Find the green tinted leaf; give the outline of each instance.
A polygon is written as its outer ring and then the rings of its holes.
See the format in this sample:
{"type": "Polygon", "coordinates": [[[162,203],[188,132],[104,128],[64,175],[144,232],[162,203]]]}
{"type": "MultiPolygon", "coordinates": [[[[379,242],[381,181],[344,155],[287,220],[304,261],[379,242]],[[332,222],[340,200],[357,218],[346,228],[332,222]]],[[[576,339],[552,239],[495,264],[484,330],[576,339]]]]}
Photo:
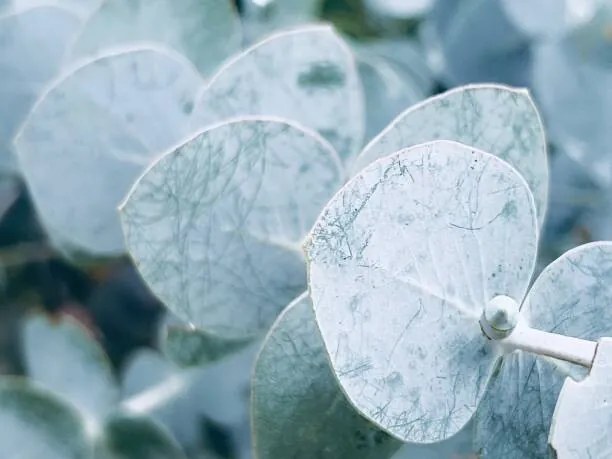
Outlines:
{"type": "Polygon", "coordinates": [[[282,308],[306,286],[305,270],[300,244],[324,204],[341,184],[343,179],[338,160],[332,148],[319,137],[284,121],[248,119],[218,125],[197,135],[174,151],[160,158],[137,182],[121,209],[122,219],[128,248],[143,277],[163,302],[183,321],[210,333],[229,339],[244,339],[266,330],[282,308]]]}
{"type": "Polygon", "coordinates": [[[236,116],[256,115],[275,116],[298,122],[306,127],[317,131],[332,144],[344,160],[349,159],[362,146],[364,115],[361,88],[353,56],[347,46],[330,26],[310,26],[276,34],[255,45],[225,64],[213,78],[201,94],[196,106],[196,121],[199,127],[236,116]]]}
{"type": "Polygon", "coordinates": [[[273,31],[289,27],[316,21],[320,12],[323,0],[269,0],[265,1],[257,0],[246,0],[242,2],[243,6],[243,20],[245,24],[246,34],[250,41],[268,34],[273,31]]]}
{"type": "Polygon", "coordinates": [[[115,416],[107,420],[102,436],[96,446],[96,459],[182,459],[186,457],[176,442],[164,428],[151,419],[143,417],[115,416]]]}
{"type": "Polygon", "coordinates": [[[7,459],[84,459],[93,458],[83,421],[73,409],[49,393],[20,380],[8,378],[0,379],[0,444],[0,457],[7,459]]]}
{"type": "Polygon", "coordinates": [[[579,459],[602,458],[607,457],[612,449],[612,439],[609,434],[612,428],[612,411],[610,403],[612,395],[612,339],[604,338],[599,341],[595,358],[589,376],[581,382],[577,382],[570,378],[566,379],[558,399],[554,414],[549,440],[559,459],[572,458],[579,459]]]}
{"type": "Polygon", "coordinates": [[[226,58],[240,49],[241,42],[240,21],[231,1],[227,0],[106,0],[98,10],[90,17],[76,43],[73,53],[79,56],[97,54],[106,49],[119,45],[127,45],[137,42],[151,42],[171,47],[192,61],[202,74],[208,75],[226,58]]]}
{"type": "MultiPolygon", "coordinates": [[[[547,440],[557,396],[567,375],[579,379],[585,376],[584,368],[549,359],[536,358],[518,351],[507,357],[490,386],[487,396],[479,408],[476,420],[476,444],[483,452],[484,458],[499,459],[538,459],[546,456],[548,449],[547,440]]],[[[567,252],[547,267],[536,280],[520,311],[531,327],[564,335],[593,340],[612,335],[612,282],[612,242],[598,242],[581,246],[567,252]]]]}
{"type": "Polygon", "coordinates": [[[523,178],[505,162],[496,157],[455,142],[437,141],[401,151],[373,163],[351,180],[328,204],[311,233],[306,246],[311,294],[317,320],[336,375],[352,403],[367,417],[383,428],[406,441],[429,443],[448,438],[460,430],[474,414],[501,351],[492,347],[481,331],[479,321],[483,306],[500,293],[521,300],[525,294],[534,265],[537,243],[536,213],[533,198],[523,178]]]}
{"type": "Polygon", "coordinates": [[[183,59],[158,50],[142,49],[122,52],[89,62],[72,71],[51,88],[33,110],[16,141],[21,167],[39,214],[54,243],[61,248],[70,251],[82,250],[94,255],[117,255],[125,250],[116,208],[133,182],[153,158],[183,138],[187,132],[194,95],[201,82],[199,75],[183,59]]]}
{"type": "Polygon", "coordinates": [[[0,63],[2,70],[0,74],[0,170],[13,170],[16,166],[12,146],[12,139],[46,84],[51,80],[61,67],[66,47],[73,38],[79,27],[78,18],[66,10],[51,6],[42,6],[19,13],[13,13],[0,17],[0,63]]]}
{"type": "Polygon", "coordinates": [[[541,120],[531,98],[526,90],[496,85],[474,85],[455,89],[426,100],[402,113],[378,136],[367,145],[357,159],[353,170],[357,171],[373,161],[404,148],[421,143],[441,139],[457,141],[495,155],[508,162],[521,173],[529,185],[534,196],[538,212],[538,222],[542,223],[546,210],[548,186],[548,171],[545,139],[541,120]]]}
{"type": "Polygon", "coordinates": [[[69,401],[92,421],[100,420],[114,408],[118,400],[118,389],[108,360],[104,352],[91,333],[76,321],[68,316],[54,320],[43,315],[35,315],[26,320],[23,332],[23,349],[28,376],[45,387],[69,401]]]}
{"type": "Polygon", "coordinates": [[[253,375],[252,404],[252,418],[255,452],[259,459],[294,458],[365,459],[381,459],[391,456],[402,444],[379,430],[371,423],[359,415],[346,399],[332,373],[323,343],[315,321],[312,305],[307,294],[303,294],[288,306],[271,329],[258,356],[253,375]]]}
{"type": "Polygon", "coordinates": [[[249,344],[250,340],[230,340],[215,336],[194,328],[173,324],[168,324],[165,329],[162,338],[162,348],[165,355],[172,361],[179,366],[184,367],[190,367],[203,365],[220,359],[227,355],[239,350],[249,344]]]}

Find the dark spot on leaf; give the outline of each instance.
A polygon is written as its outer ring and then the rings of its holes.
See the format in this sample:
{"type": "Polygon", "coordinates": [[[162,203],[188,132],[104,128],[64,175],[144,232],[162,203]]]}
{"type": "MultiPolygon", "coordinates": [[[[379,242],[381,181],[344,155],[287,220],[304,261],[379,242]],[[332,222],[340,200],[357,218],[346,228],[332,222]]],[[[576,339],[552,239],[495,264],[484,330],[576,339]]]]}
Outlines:
{"type": "Polygon", "coordinates": [[[326,88],[339,87],[343,85],[345,81],[345,76],[343,72],[339,67],[332,63],[323,61],[314,63],[308,70],[300,73],[298,77],[298,83],[300,87],[317,88],[326,88]]]}

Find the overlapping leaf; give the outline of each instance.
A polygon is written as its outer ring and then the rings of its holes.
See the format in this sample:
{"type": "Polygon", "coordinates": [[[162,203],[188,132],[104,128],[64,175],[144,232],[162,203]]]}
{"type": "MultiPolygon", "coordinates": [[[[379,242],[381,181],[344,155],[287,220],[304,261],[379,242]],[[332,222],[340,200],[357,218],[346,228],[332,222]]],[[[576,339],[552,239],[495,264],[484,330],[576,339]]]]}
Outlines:
{"type": "Polygon", "coordinates": [[[78,38],[72,53],[77,56],[96,55],[105,50],[120,45],[129,45],[135,42],[150,42],[168,46],[190,59],[203,75],[208,75],[214,71],[218,65],[230,55],[240,50],[241,41],[240,21],[231,1],[227,0],[105,0],[83,27],[83,31],[78,38]]]}
{"type": "Polygon", "coordinates": [[[361,147],[364,119],[362,94],[354,59],[348,47],[330,26],[308,26],[276,34],[255,45],[225,64],[212,79],[199,97],[196,106],[196,122],[199,127],[233,117],[253,115],[274,116],[295,121],[306,127],[317,131],[332,144],[344,160],[348,160],[361,147]]]}
{"type": "Polygon", "coordinates": [[[541,225],[546,211],[548,180],[546,145],[542,123],[532,100],[527,91],[503,86],[486,84],[461,87],[431,98],[405,111],[365,147],[355,162],[354,170],[358,171],[373,161],[405,148],[421,143],[441,139],[457,141],[493,154],[508,162],[520,172],[526,180],[534,196],[538,212],[538,219],[541,225]]]}
{"type": "Polygon", "coordinates": [[[549,440],[558,459],[578,459],[601,458],[607,457],[612,450],[612,440],[609,433],[612,428],[612,410],[610,406],[610,400],[612,396],[612,339],[604,338],[598,341],[597,352],[589,376],[584,380],[580,382],[567,378],[560,393],[555,410],[549,440]]]}
{"type": "Polygon", "coordinates": [[[454,142],[438,141],[404,150],[373,163],[350,181],[327,206],[314,228],[306,245],[311,293],[317,320],[336,375],[352,403],[368,418],[405,441],[432,442],[448,438],[462,428],[473,415],[501,355],[483,336],[478,321],[484,304],[495,295],[503,294],[520,300],[525,294],[534,265],[537,243],[536,214],[533,198],[524,179],[506,163],[496,157],[454,142]]]}
{"type": "Polygon", "coordinates": [[[69,401],[92,421],[96,421],[105,417],[115,406],[118,401],[118,388],[111,371],[110,364],[104,352],[89,331],[67,316],[53,320],[41,315],[28,318],[23,331],[24,355],[28,374],[31,378],[58,395],[69,401]]]}
{"type": "Polygon", "coordinates": [[[180,319],[213,334],[238,339],[256,335],[267,329],[280,310],[306,287],[305,268],[299,245],[322,207],[343,181],[340,164],[333,149],[317,135],[283,121],[264,119],[242,119],[221,124],[204,131],[160,159],[138,180],[121,210],[128,249],[149,286],[180,319]]]}
{"type": "Polygon", "coordinates": [[[195,94],[201,83],[201,78],[189,64],[177,56],[153,49],[139,49],[106,56],[83,65],[72,71],[51,88],[33,110],[15,142],[21,167],[39,214],[54,244],[69,252],[85,252],[95,255],[118,255],[125,250],[116,208],[129,187],[151,160],[186,135],[195,94]]]}
{"type": "Polygon", "coordinates": [[[346,399],[333,375],[320,334],[317,328],[310,300],[304,293],[287,307],[272,328],[263,345],[254,368],[252,395],[252,419],[255,453],[258,459],[272,459],[284,457],[300,458],[345,459],[361,458],[381,459],[391,456],[402,444],[380,430],[358,414],[346,399]]]}

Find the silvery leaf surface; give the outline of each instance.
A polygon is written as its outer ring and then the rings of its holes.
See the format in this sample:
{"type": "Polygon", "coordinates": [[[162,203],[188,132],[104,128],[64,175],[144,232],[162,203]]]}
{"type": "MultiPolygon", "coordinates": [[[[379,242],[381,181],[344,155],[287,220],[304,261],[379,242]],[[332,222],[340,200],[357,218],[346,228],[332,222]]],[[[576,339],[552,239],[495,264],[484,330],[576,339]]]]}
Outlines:
{"type": "Polygon", "coordinates": [[[610,403],[612,396],[612,339],[603,337],[598,343],[596,355],[588,377],[578,383],[571,378],[567,378],[560,392],[555,410],[549,438],[549,442],[556,454],[558,459],[578,459],[601,458],[609,456],[612,449],[612,440],[609,433],[612,429],[612,410],[610,403]]]}
{"type": "Polygon", "coordinates": [[[264,342],[256,362],[253,375],[251,418],[255,452],[258,459],[274,459],[284,457],[309,459],[314,457],[324,459],[389,459],[402,443],[380,430],[360,415],[347,400],[332,372],[323,342],[315,320],[310,299],[305,292],[290,304],[277,319],[264,342]]]}
{"type": "Polygon", "coordinates": [[[537,243],[536,211],[533,198],[525,181],[511,166],[494,156],[455,142],[437,141],[400,151],[373,163],[348,182],[327,206],[312,230],[305,247],[309,266],[310,291],[318,324],[336,376],[348,397],[361,413],[381,427],[404,441],[428,443],[443,440],[458,432],[472,417],[501,355],[486,339],[480,329],[479,320],[484,305],[495,296],[502,294],[521,300],[525,294],[534,266],[537,243]]]}
{"type": "MultiPolygon", "coordinates": [[[[584,368],[549,358],[535,357],[519,350],[505,357],[491,384],[476,416],[476,445],[485,459],[538,459],[545,456],[548,450],[547,439],[558,394],[566,377],[578,380],[584,378],[586,372],[584,368]]],[[[533,285],[521,309],[521,313],[530,326],[537,329],[594,341],[612,334],[612,284],[612,242],[596,242],[580,246],[567,252],[544,269],[533,285]]]]}
{"type": "Polygon", "coordinates": [[[61,396],[79,410],[88,421],[94,424],[98,423],[115,408],[119,398],[119,390],[112,371],[111,365],[105,353],[90,331],[69,316],[53,318],[42,315],[36,315],[26,319],[23,331],[23,349],[27,373],[29,377],[49,390],[61,396]]]}
{"type": "Polygon", "coordinates": [[[101,256],[121,255],[125,249],[116,208],[133,182],[153,159],[186,136],[195,94],[202,83],[201,77],[191,65],[179,56],[159,49],[147,48],[125,50],[80,64],[57,81],[38,102],[26,121],[15,142],[21,169],[39,215],[54,244],[65,252],[101,256]]]}
{"type": "Polygon", "coordinates": [[[118,46],[141,42],[150,42],[169,47],[191,60],[202,74],[208,77],[229,56],[240,50],[242,37],[239,17],[231,0],[105,0],[85,24],[72,50],[72,57],[98,55],[104,51],[118,46]]]}
{"type": "Polygon", "coordinates": [[[364,126],[363,96],[354,57],[347,45],[330,26],[318,25],[297,28],[270,36],[227,62],[210,81],[201,93],[196,105],[196,126],[201,127],[230,118],[242,116],[272,116],[295,121],[307,128],[317,131],[333,145],[344,161],[349,161],[362,145],[364,126]]]}
{"type": "Polygon", "coordinates": [[[122,207],[121,214],[128,248],[146,282],[172,312],[185,322],[212,334],[229,339],[241,339],[258,335],[265,331],[288,302],[306,288],[306,274],[300,244],[324,205],[344,181],[340,162],[331,146],[318,135],[281,120],[250,118],[222,123],[200,133],[153,164],[137,182],[122,207]]]}
{"type": "Polygon", "coordinates": [[[545,214],[548,190],[548,168],[545,138],[541,120],[532,99],[526,90],[491,84],[478,84],[458,88],[428,99],[408,109],[401,114],[363,149],[355,162],[353,171],[357,172],[371,162],[401,149],[425,142],[443,139],[457,141],[495,155],[512,165],[527,181],[534,196],[538,212],[538,220],[541,225],[545,214]]]}

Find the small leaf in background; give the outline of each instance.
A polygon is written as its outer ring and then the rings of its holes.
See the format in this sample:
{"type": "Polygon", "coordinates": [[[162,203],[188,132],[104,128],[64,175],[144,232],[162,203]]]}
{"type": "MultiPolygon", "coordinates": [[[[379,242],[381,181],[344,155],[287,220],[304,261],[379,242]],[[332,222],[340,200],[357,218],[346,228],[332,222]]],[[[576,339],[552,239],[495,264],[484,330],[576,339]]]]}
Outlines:
{"type": "Polygon", "coordinates": [[[230,55],[240,50],[241,38],[240,21],[231,0],[105,0],[99,8],[84,25],[83,30],[77,40],[72,52],[74,56],[98,55],[105,50],[121,45],[129,45],[140,42],[148,42],[168,46],[190,59],[202,74],[206,76],[211,73],[230,55]]]}
{"type": "Polygon", "coordinates": [[[556,406],[550,432],[549,441],[558,459],[579,459],[602,458],[608,457],[612,448],[612,439],[609,434],[612,429],[612,338],[602,338],[598,343],[596,355],[589,376],[582,381],[578,382],[568,377],[562,387],[556,406]]]}
{"type": "Polygon", "coordinates": [[[139,49],[120,52],[88,62],[74,69],[49,90],[31,113],[16,140],[16,146],[22,171],[39,214],[54,244],[70,254],[77,252],[101,256],[118,255],[124,253],[124,243],[116,208],[133,182],[152,159],[186,136],[195,94],[202,83],[201,78],[183,58],[157,49],[139,49]]]}
{"type": "Polygon", "coordinates": [[[0,172],[12,171],[16,169],[16,159],[13,152],[12,141],[15,134],[47,83],[56,75],[62,65],[66,48],[79,29],[79,20],[75,15],[65,9],[53,6],[41,6],[17,13],[11,13],[0,16],[0,65],[2,69],[0,73],[0,172]]]}
{"type": "MultiPolygon", "coordinates": [[[[551,359],[536,357],[517,351],[507,356],[495,376],[485,398],[480,405],[476,419],[476,445],[485,459],[539,459],[546,456],[548,450],[547,439],[557,397],[566,376],[579,380],[585,376],[584,368],[551,359]]],[[[597,242],[580,246],[567,252],[544,269],[533,285],[521,309],[521,313],[532,327],[542,330],[585,339],[593,340],[612,335],[612,282],[612,242],[597,242]]]]}
{"type": "Polygon", "coordinates": [[[508,162],[521,173],[529,185],[534,196],[538,212],[538,222],[542,223],[546,211],[548,184],[548,168],[544,132],[540,118],[532,99],[526,90],[497,85],[486,84],[461,87],[431,98],[406,110],[366,146],[355,162],[353,170],[358,171],[373,161],[405,148],[425,142],[441,139],[457,141],[493,154],[508,162]]]}
{"type": "Polygon", "coordinates": [[[161,346],[164,353],[172,362],[181,367],[193,367],[216,361],[243,348],[250,343],[250,340],[230,340],[209,334],[201,330],[187,326],[175,324],[168,324],[163,328],[161,340],[161,346]]]}
{"type": "Polygon", "coordinates": [[[76,411],[49,392],[40,389],[23,380],[8,378],[1,378],[0,383],[0,450],[0,457],[8,459],[26,458],[31,459],[89,459],[93,457],[85,425],[76,411]]]}
{"type": "Polygon", "coordinates": [[[279,458],[308,459],[316,457],[322,459],[388,459],[401,446],[400,442],[381,431],[363,417],[349,404],[335,379],[317,326],[309,297],[305,293],[290,304],[275,323],[264,342],[256,363],[253,375],[252,402],[252,425],[255,454],[258,459],[275,459],[279,458]]]}
{"type": "Polygon", "coordinates": [[[264,119],[242,119],[221,124],[202,132],[153,164],[135,185],[121,209],[121,213],[128,249],[141,274],[152,290],[178,318],[206,332],[229,339],[245,339],[264,332],[290,300],[306,288],[306,274],[300,244],[323,206],[344,181],[340,163],[331,146],[317,135],[284,121],[264,119]]]}
{"type": "Polygon", "coordinates": [[[378,42],[355,43],[353,47],[356,51],[359,73],[364,89],[366,112],[366,132],[365,137],[368,141],[377,134],[406,108],[426,98],[432,89],[433,79],[426,65],[424,57],[415,42],[407,40],[382,40],[378,42]]]}
{"type": "Polygon", "coordinates": [[[105,0],[5,0],[16,10],[25,10],[42,6],[54,6],[69,11],[78,17],[82,21],[95,11],[101,4],[105,0]]]}
{"type": "Polygon", "coordinates": [[[365,0],[366,7],[374,14],[382,18],[395,19],[410,19],[417,18],[428,12],[435,0],[412,0],[408,1],[404,0],[365,0]]]}
{"type": "Polygon", "coordinates": [[[317,131],[333,145],[344,161],[348,161],[359,149],[363,140],[364,122],[363,96],[353,55],[346,44],[330,26],[309,26],[274,34],[227,62],[211,80],[201,94],[196,104],[195,123],[200,127],[229,118],[252,115],[272,116],[295,121],[306,127],[317,131]]]}
{"type": "Polygon", "coordinates": [[[144,417],[133,417],[121,415],[116,415],[106,421],[102,435],[96,445],[95,459],[185,459],[186,457],[179,446],[169,433],[160,425],[151,419],[144,417]]]}
{"type": "Polygon", "coordinates": [[[408,442],[429,443],[447,439],[459,431],[473,416],[501,356],[500,350],[492,347],[482,333],[479,322],[483,307],[493,296],[502,294],[520,300],[526,292],[534,266],[537,246],[536,212],[532,196],[524,179],[508,164],[494,156],[455,142],[437,141],[403,150],[371,164],[350,181],[329,203],[317,221],[306,243],[310,289],[316,317],[336,375],[352,403],[367,417],[387,431],[408,442]]]}
{"type": "Polygon", "coordinates": [[[244,0],[242,17],[248,42],[252,42],[274,31],[290,27],[317,21],[324,0],[244,0]]]}
{"type": "Polygon", "coordinates": [[[119,390],[106,355],[89,330],[67,315],[55,319],[42,315],[33,315],[26,320],[23,331],[23,348],[27,373],[30,378],[72,403],[75,408],[83,412],[89,422],[98,422],[114,409],[119,397],[119,390]]]}

